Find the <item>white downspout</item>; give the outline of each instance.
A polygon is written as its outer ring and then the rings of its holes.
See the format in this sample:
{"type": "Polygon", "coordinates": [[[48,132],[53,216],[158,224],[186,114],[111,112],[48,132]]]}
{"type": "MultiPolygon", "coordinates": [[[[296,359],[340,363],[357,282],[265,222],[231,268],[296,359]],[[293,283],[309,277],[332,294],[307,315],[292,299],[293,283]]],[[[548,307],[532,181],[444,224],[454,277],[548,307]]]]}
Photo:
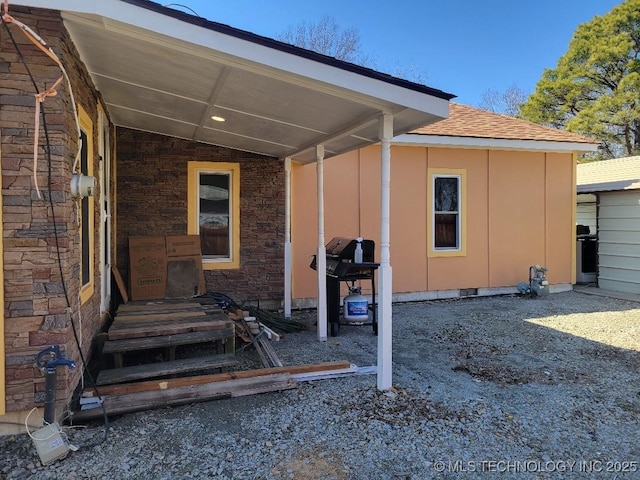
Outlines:
{"type": "Polygon", "coordinates": [[[324,163],[324,145],[317,145],[316,150],[317,184],[317,213],[318,239],[316,259],[317,280],[318,284],[317,313],[317,335],[319,341],[327,341],[327,335],[326,278],[326,254],[324,230],[324,173],[323,169],[324,163]]]}
{"type": "Polygon", "coordinates": [[[292,270],[291,247],[291,158],[287,156],[284,160],[285,172],[285,231],[284,254],[284,314],[285,318],[291,318],[292,292],[292,270]]]}
{"type": "Polygon", "coordinates": [[[377,369],[377,389],[382,390],[389,390],[392,386],[392,268],[390,262],[390,194],[391,166],[391,141],[393,134],[393,116],[389,114],[384,114],[380,117],[379,130],[379,136],[381,143],[381,214],[380,237],[380,265],[378,271],[378,346],[377,369]]]}

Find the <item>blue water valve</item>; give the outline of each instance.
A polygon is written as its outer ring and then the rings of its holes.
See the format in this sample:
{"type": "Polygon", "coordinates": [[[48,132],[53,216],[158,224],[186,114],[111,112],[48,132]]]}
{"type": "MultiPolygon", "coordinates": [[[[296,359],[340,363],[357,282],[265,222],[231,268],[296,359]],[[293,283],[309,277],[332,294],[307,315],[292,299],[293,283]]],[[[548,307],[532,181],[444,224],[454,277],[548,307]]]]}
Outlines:
{"type": "Polygon", "coordinates": [[[36,366],[42,370],[45,370],[49,372],[54,372],[58,366],[66,366],[71,369],[75,368],[75,362],[63,357],[59,345],[51,345],[37,354],[36,361],[36,366]]]}

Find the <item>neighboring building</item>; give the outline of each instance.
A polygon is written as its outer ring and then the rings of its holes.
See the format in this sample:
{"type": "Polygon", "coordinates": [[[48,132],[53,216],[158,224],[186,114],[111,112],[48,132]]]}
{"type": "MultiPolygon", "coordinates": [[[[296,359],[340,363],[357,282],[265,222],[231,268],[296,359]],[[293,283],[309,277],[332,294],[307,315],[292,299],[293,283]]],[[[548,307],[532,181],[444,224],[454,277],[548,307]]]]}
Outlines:
{"type": "Polygon", "coordinates": [[[10,23],[0,29],[0,154],[2,170],[2,268],[4,284],[0,322],[0,420],[21,423],[26,413],[44,400],[44,378],[33,365],[37,354],[50,345],[60,345],[65,356],[79,363],[77,370],[58,369],[57,413],[68,405],[83,373],[80,354],[89,359],[94,342],[115,302],[111,278],[112,265],[128,278],[128,239],[132,236],[201,234],[207,291],[223,291],[238,300],[283,303],[288,204],[286,199],[289,163],[314,163],[322,151],[327,158],[379,142],[381,129],[387,139],[447,117],[449,94],[167,8],[146,0],[108,0],[80,2],[76,0],[23,0],[9,2],[9,14],[35,31],[56,53],[69,77],[56,85],[62,68],[10,23]],[[55,85],[58,95],[44,97],[37,163],[33,159],[35,94],[55,85]],[[70,183],[74,173],[96,178],[92,196],[73,198],[70,183]]]}
{"type": "Polygon", "coordinates": [[[631,157],[579,164],[577,168],[577,209],[584,213],[577,223],[590,226],[590,232],[594,237],[593,241],[597,243],[597,254],[592,276],[597,277],[597,286],[603,289],[636,294],[640,294],[640,156],[631,157]]]}
{"type": "MultiPolygon", "coordinates": [[[[597,143],[585,137],[451,102],[449,118],[392,139],[391,262],[394,270],[393,287],[395,300],[414,300],[514,292],[519,282],[528,281],[529,267],[535,264],[546,265],[552,292],[571,289],[574,278],[576,236],[575,221],[575,173],[577,153],[597,150],[597,143]]],[[[377,186],[380,182],[379,146],[371,146],[328,160],[325,165],[325,238],[361,236],[379,242],[380,197],[377,186]]],[[[297,305],[314,305],[316,282],[309,265],[316,243],[316,226],[303,209],[293,208],[294,296],[297,305]]],[[[298,165],[293,170],[294,205],[308,205],[315,209],[315,171],[313,166],[298,165]]]]}

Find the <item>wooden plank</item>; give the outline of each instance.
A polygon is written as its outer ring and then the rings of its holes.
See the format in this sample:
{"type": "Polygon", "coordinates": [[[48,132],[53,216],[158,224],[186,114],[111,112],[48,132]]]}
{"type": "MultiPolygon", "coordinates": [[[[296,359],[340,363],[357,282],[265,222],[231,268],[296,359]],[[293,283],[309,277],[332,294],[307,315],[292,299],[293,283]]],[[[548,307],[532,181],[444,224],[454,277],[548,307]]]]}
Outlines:
{"type": "Polygon", "coordinates": [[[170,361],[139,365],[100,371],[96,381],[97,385],[104,385],[128,382],[137,380],[203,370],[214,368],[220,368],[237,364],[238,362],[234,355],[214,355],[182,359],[170,361]]]}
{"type": "MultiPolygon", "coordinates": [[[[236,379],[196,385],[190,385],[174,388],[117,395],[109,395],[101,394],[107,415],[116,415],[166,406],[173,406],[230,397],[236,397],[295,388],[297,383],[289,374],[284,373],[248,378],[236,379]]],[[[73,422],[83,421],[103,417],[103,408],[95,408],[74,413],[73,422]]]]}
{"type": "Polygon", "coordinates": [[[257,340],[256,345],[260,345],[264,354],[268,358],[269,362],[269,367],[282,367],[283,365],[272,346],[270,345],[269,341],[264,336],[260,336],[257,340]]]}
{"type": "Polygon", "coordinates": [[[268,327],[264,324],[260,322],[259,323],[260,327],[263,329],[269,340],[278,341],[281,339],[282,335],[279,334],[268,327]]]}
{"type": "MultiPolygon", "coordinates": [[[[130,384],[103,386],[98,389],[99,395],[113,395],[165,389],[191,385],[195,385],[244,378],[249,378],[280,373],[299,374],[317,372],[323,372],[342,371],[351,367],[351,363],[346,361],[337,361],[321,363],[257,369],[187,377],[171,379],[139,382],[130,384]]],[[[98,395],[92,388],[88,387],[85,392],[90,395],[98,395]]]]}
{"type": "Polygon", "coordinates": [[[233,321],[224,315],[220,316],[216,315],[203,315],[205,316],[190,317],[173,320],[159,320],[156,322],[114,322],[111,326],[110,330],[122,330],[130,328],[136,328],[141,327],[145,328],[162,327],[173,325],[178,325],[184,323],[210,323],[214,325],[219,325],[215,322],[222,322],[227,323],[233,321]]]}
{"type": "Polygon", "coordinates": [[[235,336],[235,327],[226,328],[199,332],[193,332],[171,335],[131,339],[113,340],[107,340],[104,345],[103,349],[103,353],[118,353],[134,351],[191,344],[203,343],[233,337],[235,336]]]}
{"type": "Polygon", "coordinates": [[[120,272],[116,265],[111,265],[111,270],[115,281],[119,291],[124,304],[127,304],[129,300],[127,291],[126,286],[120,272]]]}
{"type": "Polygon", "coordinates": [[[274,366],[270,362],[266,355],[261,346],[258,342],[254,341],[255,337],[252,332],[250,327],[244,317],[239,319],[240,324],[244,327],[245,333],[249,338],[252,343],[262,362],[264,367],[267,368],[274,366]]]}
{"type": "Polygon", "coordinates": [[[118,313],[124,313],[159,310],[165,310],[169,311],[171,310],[192,309],[201,308],[201,304],[196,302],[173,301],[167,300],[160,301],[138,301],[130,302],[125,305],[120,305],[118,308],[118,313]]]}
{"type": "Polygon", "coordinates": [[[156,311],[127,315],[117,314],[114,319],[114,323],[124,323],[145,321],[146,322],[169,320],[179,320],[189,318],[205,316],[207,314],[202,310],[195,310],[191,311],[181,311],[165,313],[157,313],[156,311]]]}
{"type": "MultiPolygon", "coordinates": [[[[140,327],[128,329],[110,329],[107,337],[111,340],[115,340],[152,337],[157,336],[162,336],[193,332],[216,330],[220,328],[209,323],[195,322],[184,323],[186,324],[174,325],[169,325],[158,328],[140,327]]],[[[227,328],[225,325],[221,328],[227,328]]]]}
{"type": "Polygon", "coordinates": [[[148,324],[135,324],[135,326],[120,326],[112,325],[108,332],[108,336],[109,340],[114,340],[140,338],[168,335],[173,335],[183,333],[232,328],[233,324],[228,321],[210,320],[201,320],[192,322],[165,323],[160,325],[148,324]]]}

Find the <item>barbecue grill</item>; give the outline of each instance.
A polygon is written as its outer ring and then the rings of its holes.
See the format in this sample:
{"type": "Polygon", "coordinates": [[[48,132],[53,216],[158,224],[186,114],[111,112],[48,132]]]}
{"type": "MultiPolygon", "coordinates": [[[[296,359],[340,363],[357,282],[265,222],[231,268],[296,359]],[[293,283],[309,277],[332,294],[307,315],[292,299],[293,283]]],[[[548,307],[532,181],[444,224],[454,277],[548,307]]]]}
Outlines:
{"type": "MultiPolygon", "coordinates": [[[[377,323],[376,300],[374,274],[380,263],[374,263],[375,241],[362,239],[361,243],[362,251],[362,262],[358,263],[354,262],[354,258],[358,241],[359,240],[341,237],[334,237],[326,246],[326,286],[327,318],[332,336],[337,336],[340,328],[340,282],[354,282],[358,280],[371,280],[373,320],[372,324],[374,334],[377,334],[377,323]]],[[[315,254],[310,265],[313,270],[317,270],[315,254]]]]}

